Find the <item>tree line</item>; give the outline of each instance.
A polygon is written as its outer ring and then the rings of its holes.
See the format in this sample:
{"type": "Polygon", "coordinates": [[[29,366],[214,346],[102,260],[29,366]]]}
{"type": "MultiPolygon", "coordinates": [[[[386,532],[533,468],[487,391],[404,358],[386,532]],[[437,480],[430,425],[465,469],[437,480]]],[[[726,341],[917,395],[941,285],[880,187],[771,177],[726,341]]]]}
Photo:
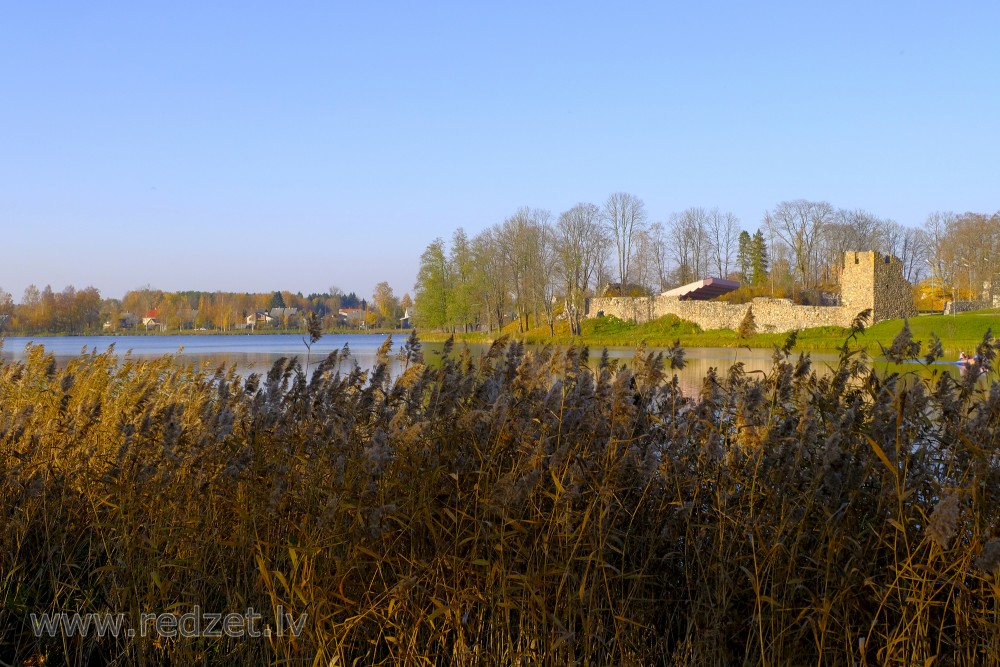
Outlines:
{"type": "Polygon", "coordinates": [[[99,290],[93,286],[78,290],[71,285],[56,293],[48,284],[42,290],[32,284],[27,287],[19,304],[14,302],[13,295],[0,288],[0,333],[13,334],[118,332],[132,329],[147,330],[194,330],[199,329],[227,331],[245,328],[247,317],[259,312],[271,313],[280,308],[280,315],[268,323],[271,328],[299,328],[305,316],[314,312],[326,328],[348,325],[393,328],[407,309],[413,307],[409,294],[397,298],[388,282],[379,282],[369,300],[360,297],[354,292],[345,293],[334,285],[326,292],[306,295],[284,291],[253,293],[187,291],[169,292],[146,286],[129,291],[121,298],[102,298],[99,290]],[[342,308],[358,311],[357,317],[346,320],[339,315],[342,308]],[[151,318],[156,322],[152,327],[142,322],[151,318]]]}
{"type": "Polygon", "coordinates": [[[670,215],[667,220],[650,222],[644,202],[633,194],[621,192],[610,195],[602,206],[583,202],[555,216],[548,210],[526,207],[470,238],[460,227],[447,244],[441,237],[433,240],[422,253],[415,288],[415,321],[419,326],[453,331],[496,330],[516,320],[519,332],[544,323],[552,330],[558,317],[568,319],[572,332],[578,333],[588,295],[651,295],[709,276],[739,280],[750,295],[763,294],[805,300],[813,291],[837,291],[844,253],[853,250],[892,254],[901,260],[905,278],[915,286],[919,306],[939,309],[945,299],[981,300],[989,306],[998,292],[992,266],[1000,251],[1000,213],[933,213],[920,226],[908,226],[860,209],[837,208],[825,201],[785,200],[764,213],[755,230],[748,230],[732,212],[694,207],[670,215]]]}

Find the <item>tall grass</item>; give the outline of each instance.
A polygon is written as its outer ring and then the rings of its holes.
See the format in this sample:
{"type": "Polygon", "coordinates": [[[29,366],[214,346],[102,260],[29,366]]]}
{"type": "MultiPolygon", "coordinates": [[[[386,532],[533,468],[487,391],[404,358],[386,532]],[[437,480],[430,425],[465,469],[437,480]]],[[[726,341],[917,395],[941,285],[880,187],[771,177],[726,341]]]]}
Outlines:
{"type": "MultiPolygon", "coordinates": [[[[0,659],[5,664],[228,664],[417,665],[578,664],[605,665],[1000,664],[1000,539],[998,531],[1000,384],[874,374],[851,335],[833,374],[814,374],[807,356],[776,349],[770,373],[746,375],[737,364],[724,380],[711,373],[698,396],[683,396],[669,369],[684,362],[679,347],[665,357],[640,350],[628,365],[603,359],[590,371],[585,349],[525,349],[520,343],[499,342],[477,360],[446,345],[441,364],[426,364],[415,338],[404,347],[404,371],[390,379],[386,344],[374,369],[337,372],[341,358],[334,352],[307,377],[294,360],[278,362],[264,378],[180,367],[170,358],[147,362],[91,352],[59,368],[40,346],[23,361],[0,366],[0,659]],[[52,612],[123,612],[136,628],[141,613],[189,612],[195,605],[212,613],[257,609],[271,625],[276,607],[308,616],[302,636],[241,639],[34,637],[29,615],[52,612]]],[[[903,360],[918,355],[904,331],[887,353],[903,360]]],[[[979,352],[992,361],[994,344],[987,338],[979,352]]]]}

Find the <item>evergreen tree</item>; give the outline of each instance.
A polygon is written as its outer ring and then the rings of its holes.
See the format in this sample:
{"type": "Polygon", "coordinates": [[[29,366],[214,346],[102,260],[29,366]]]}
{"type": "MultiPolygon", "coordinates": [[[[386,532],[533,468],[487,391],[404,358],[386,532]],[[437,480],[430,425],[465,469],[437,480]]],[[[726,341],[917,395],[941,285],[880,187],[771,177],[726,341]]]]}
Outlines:
{"type": "Polygon", "coordinates": [[[348,294],[340,296],[340,308],[361,308],[361,301],[353,291],[348,294]]]}
{"type": "Polygon", "coordinates": [[[752,273],[752,241],[751,237],[747,231],[743,230],[739,235],[738,240],[737,263],[741,282],[745,283],[749,283],[752,273]]]}
{"type": "Polygon", "coordinates": [[[740,324],[737,331],[737,338],[741,340],[746,340],[753,337],[756,332],[756,325],[755,318],[752,311],[752,305],[747,310],[745,315],[740,324]]]}
{"type": "Polygon", "coordinates": [[[758,286],[764,284],[767,280],[768,276],[769,264],[766,242],[762,231],[758,229],[752,238],[751,251],[751,284],[758,286]]]}

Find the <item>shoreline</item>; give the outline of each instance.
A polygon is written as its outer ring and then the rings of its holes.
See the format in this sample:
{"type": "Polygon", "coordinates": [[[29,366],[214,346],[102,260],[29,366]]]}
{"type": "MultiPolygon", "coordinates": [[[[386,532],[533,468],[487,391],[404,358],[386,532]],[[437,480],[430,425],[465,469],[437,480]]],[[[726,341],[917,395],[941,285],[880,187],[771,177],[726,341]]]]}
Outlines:
{"type": "MultiPolygon", "coordinates": [[[[750,349],[769,349],[782,346],[791,333],[758,333],[742,339],[733,330],[721,329],[702,331],[696,325],[669,316],[643,324],[634,324],[611,317],[593,318],[583,321],[584,333],[571,336],[566,322],[556,323],[554,336],[546,325],[518,332],[514,323],[494,332],[443,332],[417,328],[365,330],[339,329],[323,332],[323,336],[389,336],[402,341],[415,332],[421,342],[440,343],[451,337],[458,343],[490,345],[505,336],[528,345],[584,346],[591,348],[614,347],[635,347],[668,348],[677,343],[686,348],[750,349]]],[[[945,353],[973,352],[988,332],[1000,331],[1000,312],[972,312],[957,315],[923,315],[908,321],[913,339],[922,343],[922,350],[927,350],[935,333],[945,353]]],[[[105,337],[111,339],[128,337],[229,336],[309,336],[304,330],[264,331],[177,330],[154,332],[119,332],[0,334],[0,341],[9,338],[60,338],[105,337]]],[[[794,348],[802,351],[837,352],[851,332],[847,328],[826,326],[797,330],[794,348]]],[[[888,347],[903,327],[904,320],[886,320],[870,326],[857,336],[857,346],[869,352],[879,352],[882,346],[888,347]]]]}

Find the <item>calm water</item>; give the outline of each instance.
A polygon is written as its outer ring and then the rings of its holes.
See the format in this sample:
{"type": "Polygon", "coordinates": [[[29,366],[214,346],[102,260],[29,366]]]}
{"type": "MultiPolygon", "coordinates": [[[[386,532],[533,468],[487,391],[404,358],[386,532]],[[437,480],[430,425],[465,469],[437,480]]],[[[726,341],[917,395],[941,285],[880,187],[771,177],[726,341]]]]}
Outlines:
{"type": "MultiPolygon", "coordinates": [[[[23,359],[26,345],[33,342],[42,345],[61,362],[94,350],[102,353],[114,344],[115,353],[123,357],[127,352],[134,358],[154,358],[166,355],[175,355],[179,361],[215,368],[220,365],[234,365],[242,372],[266,372],[279,357],[297,356],[305,365],[306,349],[301,334],[273,335],[111,336],[54,337],[42,338],[11,337],[3,340],[0,358],[7,361],[23,359]]],[[[743,362],[747,371],[771,369],[772,351],[763,349],[685,348],[686,367],[677,373],[685,393],[698,392],[709,369],[715,367],[723,374],[736,361],[743,362]]],[[[310,360],[314,364],[331,352],[349,345],[350,357],[346,363],[352,365],[355,361],[363,368],[373,366],[377,349],[386,340],[383,334],[338,334],[325,336],[313,345],[310,360]]],[[[838,356],[831,353],[811,353],[817,371],[835,363],[838,356]]],[[[633,347],[608,348],[611,358],[628,359],[636,353],[633,347]]],[[[423,343],[422,348],[426,358],[430,359],[443,348],[441,343],[423,343]]],[[[405,335],[393,337],[394,351],[398,351],[405,340],[405,335]]],[[[485,346],[471,345],[474,356],[485,350],[485,346]]],[[[591,349],[591,358],[595,361],[600,357],[600,349],[591,349]]],[[[399,369],[394,362],[393,373],[399,369]]]]}

